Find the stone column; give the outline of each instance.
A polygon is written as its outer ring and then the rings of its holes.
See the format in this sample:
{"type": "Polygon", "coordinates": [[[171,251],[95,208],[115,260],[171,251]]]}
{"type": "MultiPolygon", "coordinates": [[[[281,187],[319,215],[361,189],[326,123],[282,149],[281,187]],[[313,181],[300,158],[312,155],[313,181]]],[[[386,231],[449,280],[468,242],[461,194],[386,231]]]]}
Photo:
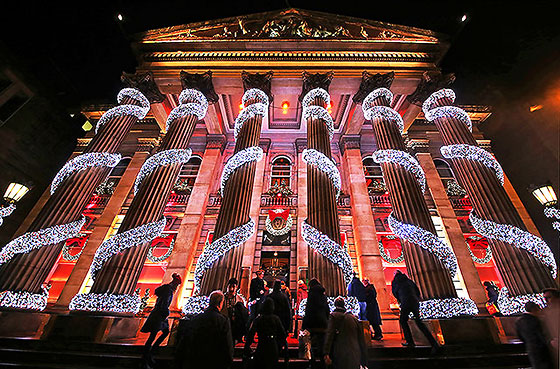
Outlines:
{"type": "Polygon", "coordinates": [[[479,276],[475,265],[469,252],[467,244],[453,208],[431,156],[429,153],[418,153],[417,158],[425,173],[427,184],[446,232],[448,240],[457,258],[458,265],[469,296],[477,305],[481,311],[485,311],[485,305],[487,297],[479,276]]]}
{"type": "Polygon", "coordinates": [[[272,72],[264,74],[251,74],[243,72],[243,80],[246,91],[243,97],[244,108],[236,119],[235,130],[236,143],[233,156],[226,163],[222,177],[222,189],[223,199],[217,219],[212,244],[207,247],[199,259],[195,273],[195,288],[199,289],[201,294],[207,295],[214,290],[225,288],[228,280],[232,278],[241,279],[244,244],[254,232],[256,220],[250,218],[250,211],[257,161],[261,160],[263,152],[259,145],[262,122],[264,115],[268,113],[270,87],[272,72]]]}
{"type": "MultiPolygon", "coordinates": [[[[401,238],[403,252],[409,275],[417,284],[424,300],[435,299],[453,298],[457,296],[452,280],[452,276],[455,272],[449,264],[444,265],[445,261],[455,263],[455,257],[446,245],[442,245],[437,238],[435,229],[423,195],[425,184],[422,171],[417,161],[408,153],[401,134],[403,127],[402,119],[398,113],[389,107],[393,97],[391,92],[385,87],[381,87],[368,94],[362,105],[365,117],[372,121],[373,128],[378,150],[373,155],[374,160],[381,164],[384,178],[388,188],[393,211],[389,218],[391,227],[394,233],[401,238]],[[447,253],[445,260],[441,260],[436,254],[438,249],[445,249],[447,253]]],[[[389,87],[392,80],[384,86],[389,87]]]]}
{"type": "MultiPolygon", "coordinates": [[[[191,156],[186,150],[196,125],[199,120],[204,118],[207,108],[207,100],[200,91],[192,89],[185,89],[181,94],[179,99],[181,104],[170,113],[167,124],[167,132],[155,154],[147,160],[140,172],[135,183],[135,196],[129,208],[115,237],[123,238],[117,242],[118,252],[107,246],[116,241],[108,240],[98,250],[96,257],[100,259],[98,269],[94,274],[94,283],[91,289],[92,299],[94,294],[131,295],[135,289],[147,256],[151,242],[163,229],[165,225],[163,214],[170,193],[179,175],[181,167],[191,156]],[[143,234],[139,237],[133,235],[137,232],[143,234]],[[139,228],[143,226],[150,228],[139,228]]],[[[107,311],[113,311],[112,307],[107,304],[107,311]]]]}
{"type": "Polygon", "coordinates": [[[150,108],[150,102],[136,89],[123,89],[118,96],[119,105],[104,114],[98,123],[95,135],[82,154],[70,160],[57,175],[51,187],[52,195],[27,229],[27,233],[10,242],[2,251],[5,252],[9,249],[16,250],[16,255],[4,262],[0,270],[0,291],[8,290],[21,292],[26,291],[41,295],[42,286],[57,261],[63,246],[63,241],[78,234],[83,223],[80,222],[81,214],[95,190],[105,179],[110,172],[112,167],[118,163],[120,156],[116,152],[134,123],[145,116],[150,108]],[[45,230],[58,226],[57,237],[47,236],[43,243],[25,254],[25,248],[45,230]]]}
{"type": "Polygon", "coordinates": [[[479,147],[471,132],[472,124],[468,116],[462,109],[452,106],[455,96],[452,90],[444,89],[433,93],[422,106],[427,119],[434,122],[446,146],[441,149],[443,156],[450,159],[452,167],[459,183],[466,190],[473,205],[475,218],[471,213],[471,221],[479,233],[487,237],[499,272],[510,294],[517,296],[539,292],[544,288],[556,286],[549,269],[555,268],[554,256],[538,237],[526,233],[520,236],[527,229],[507,194],[502,184],[503,171],[493,156],[479,147]],[[542,249],[539,256],[529,253],[523,247],[534,246],[542,249]],[[503,225],[502,230],[496,225],[503,225]],[[503,231],[504,227],[511,231],[503,231]]]}
{"type": "Polygon", "coordinates": [[[341,139],[340,147],[343,154],[344,163],[347,169],[348,175],[347,181],[349,185],[350,195],[352,210],[353,232],[356,243],[356,250],[358,262],[358,266],[362,276],[367,276],[378,291],[378,302],[381,309],[386,311],[390,310],[390,302],[386,287],[381,255],[379,249],[371,203],[369,197],[362,161],[362,157],[360,149],[360,136],[346,136],[341,139]]]}
{"type": "Polygon", "coordinates": [[[297,278],[305,281],[308,277],[308,270],[309,266],[308,259],[308,247],[302,235],[302,227],[303,223],[307,217],[307,166],[303,159],[301,154],[307,147],[307,143],[305,139],[296,139],[295,146],[297,157],[297,166],[298,170],[297,177],[297,244],[297,278]]]}

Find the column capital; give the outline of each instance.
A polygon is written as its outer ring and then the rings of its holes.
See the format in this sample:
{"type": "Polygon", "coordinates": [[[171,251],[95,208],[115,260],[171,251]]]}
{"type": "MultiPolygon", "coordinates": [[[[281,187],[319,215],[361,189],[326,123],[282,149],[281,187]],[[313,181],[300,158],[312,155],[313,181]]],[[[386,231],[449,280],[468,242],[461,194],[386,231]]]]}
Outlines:
{"type": "Polygon", "coordinates": [[[250,89],[255,88],[262,90],[268,97],[270,102],[272,102],[273,97],[271,93],[271,81],[273,76],[273,72],[269,71],[264,73],[251,73],[246,71],[242,71],[242,76],[243,86],[245,91],[250,89]]]}
{"type": "Polygon", "coordinates": [[[307,139],[301,138],[297,138],[294,143],[295,149],[296,147],[296,152],[299,154],[303,152],[303,150],[307,149],[307,139]]]}
{"type": "Polygon", "coordinates": [[[373,91],[378,88],[385,88],[389,89],[394,79],[395,75],[393,71],[389,73],[383,74],[378,73],[376,74],[370,73],[364,70],[362,74],[362,79],[359,87],[357,93],[353,96],[353,100],[356,104],[358,103],[362,103],[369,93],[373,91]]]}
{"type": "Polygon", "coordinates": [[[210,134],[206,136],[206,149],[219,149],[222,153],[226,145],[227,141],[224,135],[214,135],[210,134]]]}
{"type": "Polygon", "coordinates": [[[359,135],[345,135],[340,138],[339,144],[340,150],[342,155],[344,155],[344,152],[349,149],[360,149],[361,140],[361,136],[359,135]]]}
{"type": "Polygon", "coordinates": [[[271,143],[271,139],[265,138],[261,138],[259,142],[259,145],[265,154],[268,153],[271,143]]]}
{"type": "Polygon", "coordinates": [[[206,98],[208,102],[212,104],[217,102],[219,98],[214,89],[212,78],[212,73],[209,69],[209,71],[202,73],[193,73],[182,71],[180,73],[180,77],[182,89],[196,89],[203,93],[206,98]]]}
{"type": "Polygon", "coordinates": [[[303,83],[302,88],[302,92],[299,97],[299,100],[302,101],[304,96],[313,89],[317,88],[321,88],[327,91],[334,75],[334,71],[330,71],[325,73],[310,73],[305,70],[302,74],[303,83]]]}
{"type": "Polygon", "coordinates": [[[439,72],[425,72],[421,80],[416,89],[412,94],[407,97],[407,100],[412,104],[416,105],[421,106],[424,101],[434,92],[442,88],[448,87],[455,81],[455,77],[454,73],[451,73],[444,75],[439,72]]]}
{"type": "Polygon", "coordinates": [[[165,100],[165,96],[160,91],[154,80],[152,72],[130,74],[123,72],[121,76],[121,80],[126,87],[134,88],[142,92],[151,103],[160,103],[165,100]]]}

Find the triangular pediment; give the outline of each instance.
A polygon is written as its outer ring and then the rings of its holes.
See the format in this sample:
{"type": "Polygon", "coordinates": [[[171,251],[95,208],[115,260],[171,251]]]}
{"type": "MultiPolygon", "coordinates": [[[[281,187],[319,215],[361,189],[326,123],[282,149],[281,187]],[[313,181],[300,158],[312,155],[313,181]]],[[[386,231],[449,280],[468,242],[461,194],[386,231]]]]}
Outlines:
{"type": "Polygon", "coordinates": [[[234,40],[254,39],[261,40],[287,39],[368,40],[413,40],[436,41],[442,37],[434,32],[417,28],[319,12],[291,8],[286,10],[268,12],[188,24],[151,30],[140,35],[143,42],[175,42],[194,40],[234,40]]]}

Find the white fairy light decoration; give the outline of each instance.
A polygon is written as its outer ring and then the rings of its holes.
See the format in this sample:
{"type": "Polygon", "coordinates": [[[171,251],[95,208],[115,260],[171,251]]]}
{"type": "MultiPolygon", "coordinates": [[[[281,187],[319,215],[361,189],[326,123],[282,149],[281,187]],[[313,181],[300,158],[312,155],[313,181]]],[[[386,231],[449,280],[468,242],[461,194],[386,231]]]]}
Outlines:
{"type": "Polygon", "coordinates": [[[33,293],[26,291],[9,291],[9,290],[0,292],[0,306],[8,308],[34,310],[42,311],[46,308],[49,295],[50,284],[42,287],[43,293],[33,293]]]}
{"type": "Polygon", "coordinates": [[[234,128],[234,137],[236,140],[242,128],[246,121],[253,118],[257,116],[265,117],[268,111],[268,105],[261,103],[254,103],[242,109],[235,121],[234,128]]]}
{"type": "Polygon", "coordinates": [[[469,218],[471,223],[476,231],[480,234],[488,238],[495,239],[505,242],[528,252],[546,266],[547,266],[554,278],[556,278],[557,268],[554,256],[546,243],[540,238],[528,232],[509,224],[499,224],[492,221],[479,218],[471,211],[469,218]]]}
{"type": "Polygon", "coordinates": [[[182,309],[183,314],[188,315],[194,315],[202,313],[209,305],[209,296],[190,296],[185,299],[184,305],[182,309]]]}
{"type": "Polygon", "coordinates": [[[265,221],[265,227],[268,233],[274,236],[280,236],[286,234],[290,231],[293,224],[293,219],[291,215],[288,215],[288,217],[286,220],[286,224],[280,229],[276,229],[272,226],[272,222],[269,216],[268,215],[265,221]]]}
{"type": "Polygon", "coordinates": [[[433,319],[450,318],[458,316],[476,316],[479,311],[474,301],[466,298],[445,298],[443,299],[433,299],[420,302],[420,308],[419,310],[421,319],[433,319]]]}
{"type": "Polygon", "coordinates": [[[147,256],[147,258],[150,262],[155,263],[159,263],[165,261],[171,254],[174,248],[175,241],[174,237],[171,241],[167,251],[163,254],[161,256],[157,257],[153,255],[153,250],[155,247],[154,245],[150,246],[147,256]]]}
{"type": "Polygon", "coordinates": [[[528,294],[511,297],[507,288],[508,287],[503,287],[499,292],[497,303],[499,309],[501,314],[507,315],[520,314],[525,312],[525,304],[530,301],[534,302],[542,308],[546,307],[546,301],[542,293],[532,294],[528,294]]]}
{"type": "Polygon", "coordinates": [[[193,151],[190,149],[171,149],[159,152],[148,158],[142,166],[135,180],[134,189],[134,194],[136,195],[143,180],[150,174],[160,167],[180,163],[185,163],[189,161],[193,151]]]}
{"type": "Polygon", "coordinates": [[[304,162],[311,165],[316,167],[327,175],[336,189],[337,191],[337,198],[340,193],[341,187],[341,179],[340,174],[336,165],[332,160],[322,153],[314,149],[305,149],[302,153],[302,158],[304,162]]]}
{"type": "Polygon", "coordinates": [[[263,150],[258,146],[252,146],[239,151],[229,159],[224,167],[222,174],[221,181],[221,193],[224,194],[226,184],[230,177],[233,172],[238,168],[247,163],[254,161],[258,161],[262,160],[263,154],[263,150]]]}
{"type": "Polygon", "coordinates": [[[385,106],[376,106],[364,111],[364,118],[367,120],[379,119],[383,119],[391,121],[395,123],[398,127],[401,134],[404,132],[404,123],[402,117],[393,109],[389,107],[385,106]]]}
{"type": "Polygon", "coordinates": [[[393,93],[389,89],[385,88],[377,88],[368,94],[366,98],[362,101],[362,109],[364,114],[372,108],[376,106],[375,104],[375,100],[382,96],[386,98],[389,103],[393,100],[393,93]]]}
{"type": "Polygon", "coordinates": [[[97,133],[101,127],[111,119],[117,117],[128,115],[134,116],[138,119],[142,119],[146,116],[150,109],[150,103],[146,97],[138,90],[131,88],[124,88],[118,93],[117,100],[119,104],[126,98],[131,98],[138,102],[141,105],[129,104],[119,105],[105,112],[97,122],[95,132],[97,133]]]}
{"type": "Polygon", "coordinates": [[[119,153],[93,152],[80,155],[68,161],[56,175],[52,182],[50,192],[52,196],[55,192],[62,182],[72,174],[86,169],[90,167],[106,167],[113,168],[121,161],[121,156],[119,153]]]}
{"type": "Polygon", "coordinates": [[[200,105],[204,111],[204,116],[208,107],[208,102],[206,98],[202,92],[196,89],[184,89],[179,96],[179,103],[184,104],[194,103],[200,105]]]}
{"type": "Polygon", "coordinates": [[[312,105],[304,108],[302,114],[302,119],[306,120],[310,118],[313,119],[319,119],[323,120],[326,126],[329,133],[329,139],[332,140],[334,133],[334,124],[332,116],[328,112],[326,108],[319,106],[312,105]]]}
{"type": "Polygon", "coordinates": [[[426,188],[426,181],[424,172],[421,167],[417,160],[407,153],[403,151],[391,149],[385,150],[378,150],[374,152],[372,156],[373,160],[377,163],[385,163],[387,162],[396,164],[401,166],[405,169],[413,174],[416,178],[421,188],[422,192],[424,192],[426,188]]]}
{"type": "Polygon", "coordinates": [[[313,104],[315,99],[318,98],[322,99],[325,103],[327,105],[329,105],[330,101],[330,97],[329,93],[325,90],[321,88],[315,88],[308,92],[304,97],[302,101],[302,106],[304,109],[309,107],[313,104]]]}
{"type": "Polygon", "coordinates": [[[394,234],[400,238],[420,246],[436,256],[448,270],[452,278],[455,277],[457,270],[457,260],[451,248],[434,234],[416,225],[404,223],[398,220],[391,214],[387,218],[389,226],[394,234]]]}
{"type": "Polygon", "coordinates": [[[445,105],[447,106],[438,106],[438,101],[443,98],[448,99],[452,104],[455,100],[455,93],[450,89],[443,89],[433,93],[422,105],[422,109],[427,120],[432,121],[436,119],[445,117],[457,119],[466,125],[468,129],[472,132],[472,123],[467,113],[462,109],[455,106],[445,105]]]}
{"type": "MultiPolygon", "coordinates": [[[[400,255],[396,258],[392,258],[386,251],[382,240],[381,239],[378,243],[380,254],[383,259],[387,262],[392,264],[396,264],[400,263],[404,261],[404,253],[401,248],[401,252],[400,255]]],[[[398,237],[390,235],[389,235],[385,237],[391,239],[390,237],[398,238],[398,237]]]]}
{"type": "Polygon", "coordinates": [[[8,216],[11,215],[16,208],[15,204],[10,204],[10,205],[6,207],[0,208],[0,227],[3,223],[3,218],[8,216]]]}
{"type": "Polygon", "coordinates": [[[255,100],[256,101],[252,104],[259,103],[264,104],[267,108],[269,104],[269,99],[265,92],[261,90],[256,88],[252,88],[252,89],[247,90],[244,94],[242,98],[242,105],[247,106],[249,101],[255,100]]]}
{"type": "Polygon", "coordinates": [[[142,299],[136,291],[134,294],[111,294],[107,293],[101,294],[90,293],[84,294],[78,294],[74,296],[69,305],[69,310],[78,311],[104,312],[121,313],[131,313],[135,314],[139,312],[142,301],[142,299]]]}
{"type": "Polygon", "coordinates": [[[302,222],[302,234],[303,238],[309,246],[325,257],[333,263],[341,268],[344,276],[345,282],[350,283],[352,279],[354,270],[351,259],[346,248],[338,244],[326,235],[322,233],[317,229],[305,222],[302,222]]]}
{"type": "MultiPolygon", "coordinates": [[[[357,298],[352,296],[343,296],[345,303],[345,307],[346,311],[358,317],[360,312],[360,307],[357,298]]],[[[301,317],[305,316],[307,297],[301,300],[298,311],[298,315],[301,317]]],[[[334,311],[335,307],[334,302],[337,297],[327,296],[327,300],[330,312],[334,311]]]]}
{"type": "MultiPolygon", "coordinates": [[[[557,219],[560,220],[560,210],[555,208],[549,207],[544,208],[544,213],[547,218],[557,219]]],[[[555,220],[552,224],[554,229],[560,231],[560,223],[556,221],[555,220]]],[[[0,217],[2,216],[0,213],[0,217]]]]}
{"type": "Polygon", "coordinates": [[[487,151],[477,146],[462,144],[453,144],[455,145],[442,146],[440,150],[443,156],[448,159],[457,159],[457,158],[473,160],[481,163],[495,172],[496,176],[502,185],[504,184],[504,173],[501,166],[494,157],[487,151]]]}
{"type": "Polygon", "coordinates": [[[197,262],[195,269],[194,277],[195,289],[200,292],[202,279],[204,272],[209,269],[214,262],[221,257],[226,254],[226,252],[239,246],[250,238],[254,232],[255,223],[251,218],[248,222],[231,230],[226,234],[205,247],[197,262]]]}
{"type": "Polygon", "coordinates": [[[73,222],[54,226],[23,234],[10,242],[0,250],[0,266],[13,258],[17,254],[24,254],[36,249],[49,245],[56,244],[70,238],[75,237],[80,234],[80,231],[86,220],[85,216],[80,219],[73,222]]]}

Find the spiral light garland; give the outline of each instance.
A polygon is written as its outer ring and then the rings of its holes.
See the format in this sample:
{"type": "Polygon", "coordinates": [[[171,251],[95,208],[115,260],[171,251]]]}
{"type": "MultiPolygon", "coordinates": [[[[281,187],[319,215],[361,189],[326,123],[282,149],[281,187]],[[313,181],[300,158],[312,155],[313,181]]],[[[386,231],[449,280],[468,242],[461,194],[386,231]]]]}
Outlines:
{"type": "Polygon", "coordinates": [[[86,169],[89,167],[115,167],[121,159],[121,155],[117,153],[95,152],[93,153],[88,153],[77,156],[66,163],[60,171],[56,175],[52,182],[50,191],[51,195],[55,193],[60,184],[68,177],[72,174],[86,169]]]}
{"type": "Polygon", "coordinates": [[[504,173],[501,166],[494,157],[487,151],[477,146],[462,144],[453,144],[455,145],[442,146],[440,150],[444,157],[450,159],[462,158],[481,162],[485,166],[493,170],[502,185],[504,184],[504,173]]]}
{"type": "Polygon", "coordinates": [[[372,157],[375,162],[378,163],[390,162],[401,166],[405,169],[413,174],[416,178],[421,188],[422,192],[424,192],[426,188],[426,181],[424,172],[421,167],[417,160],[407,153],[403,151],[391,149],[385,150],[378,150],[373,153],[372,157]]]}
{"type": "Polygon", "coordinates": [[[420,319],[427,319],[450,318],[458,316],[476,316],[479,311],[474,300],[463,298],[446,298],[444,299],[433,299],[420,302],[420,319]]]}
{"type": "Polygon", "coordinates": [[[327,109],[321,106],[317,106],[313,105],[303,109],[302,118],[306,120],[311,118],[312,119],[319,119],[323,120],[326,126],[329,133],[329,139],[332,140],[334,133],[334,124],[332,116],[329,114],[327,109]]]}
{"type": "Polygon", "coordinates": [[[384,96],[389,102],[393,100],[393,95],[391,91],[385,88],[378,88],[370,93],[364,100],[362,104],[362,110],[364,114],[364,118],[367,120],[380,119],[385,119],[390,121],[397,125],[401,134],[404,132],[404,123],[402,118],[398,112],[387,106],[380,105],[376,106],[375,102],[380,96],[384,96]]]}
{"type": "Polygon", "coordinates": [[[209,296],[190,296],[185,299],[184,305],[182,309],[182,313],[186,315],[194,315],[202,313],[209,305],[209,296]]]}
{"type": "Polygon", "coordinates": [[[50,284],[46,286],[42,286],[43,293],[32,293],[25,291],[4,291],[0,292],[0,306],[8,308],[36,310],[42,311],[46,308],[49,295],[50,284]]]}
{"type": "Polygon", "coordinates": [[[472,132],[472,123],[469,116],[464,110],[454,106],[437,106],[437,101],[442,98],[448,98],[452,104],[455,100],[455,94],[453,90],[449,89],[443,89],[433,93],[422,105],[422,109],[426,118],[430,121],[432,121],[436,119],[445,117],[457,119],[466,125],[468,129],[472,132]]]}
{"type": "Polygon", "coordinates": [[[499,224],[492,221],[479,218],[471,211],[469,219],[475,230],[480,234],[488,238],[496,239],[505,242],[528,252],[547,267],[550,271],[553,277],[556,278],[557,268],[554,256],[546,243],[540,238],[530,233],[512,225],[506,224],[499,224]]]}
{"type": "MultiPolygon", "coordinates": [[[[360,308],[357,298],[352,296],[343,296],[344,302],[345,300],[345,305],[346,311],[356,316],[359,316],[360,308]]],[[[298,311],[298,314],[301,318],[305,316],[307,297],[301,300],[298,311]]],[[[334,302],[337,297],[331,297],[327,296],[327,300],[331,313],[335,308],[334,302]]]]}
{"type": "Polygon", "coordinates": [[[311,90],[304,96],[304,97],[302,101],[302,106],[304,109],[310,107],[313,103],[316,98],[321,98],[325,103],[327,106],[330,102],[330,97],[329,93],[325,90],[321,88],[316,88],[311,90]]]}
{"type": "Polygon", "coordinates": [[[221,194],[225,193],[225,187],[230,177],[238,168],[247,163],[254,161],[258,161],[262,160],[263,156],[263,150],[258,146],[252,146],[239,151],[229,159],[224,167],[222,174],[221,181],[221,194]]]}
{"type": "Polygon", "coordinates": [[[0,208],[0,227],[3,223],[3,218],[8,216],[12,214],[12,213],[16,208],[17,207],[13,204],[10,204],[10,205],[6,207],[0,208]]]}
{"type": "Polygon", "coordinates": [[[534,302],[542,308],[546,307],[546,302],[542,293],[532,294],[528,294],[511,297],[507,288],[508,287],[503,287],[499,292],[497,303],[499,309],[501,314],[507,315],[520,314],[525,312],[525,304],[530,301],[534,302]]]}
{"type": "Polygon", "coordinates": [[[265,117],[268,111],[268,106],[262,103],[254,103],[242,109],[242,110],[239,114],[235,120],[234,131],[234,137],[236,140],[243,126],[246,121],[257,116],[265,117]]]}
{"type": "Polygon", "coordinates": [[[142,299],[136,291],[134,294],[125,294],[119,295],[106,293],[102,294],[89,293],[85,294],[78,294],[74,296],[69,305],[69,310],[74,310],[98,312],[129,313],[135,314],[139,312],[142,301],[142,299]]]}
{"type": "Polygon", "coordinates": [[[136,195],[142,182],[145,178],[159,167],[179,163],[185,163],[189,161],[193,151],[190,149],[171,149],[159,152],[153,155],[144,162],[135,180],[134,189],[134,194],[136,195]]]}
{"type": "Polygon", "coordinates": [[[305,149],[302,153],[302,158],[305,163],[312,165],[316,167],[327,175],[331,181],[333,185],[337,190],[337,197],[339,196],[341,188],[341,179],[339,171],[334,161],[330,159],[322,153],[314,149],[305,149]]]}
{"type": "Polygon", "coordinates": [[[400,238],[420,246],[436,256],[448,270],[452,278],[454,278],[456,274],[458,266],[456,257],[451,249],[447,244],[443,242],[434,234],[413,224],[402,223],[391,214],[388,217],[388,223],[393,233],[400,238]]]}
{"type": "Polygon", "coordinates": [[[150,109],[150,103],[146,97],[138,90],[131,88],[124,88],[118,93],[117,100],[119,104],[122,102],[125,97],[131,98],[140,103],[140,105],[130,104],[119,105],[105,112],[98,121],[96,125],[95,133],[97,133],[101,127],[111,119],[117,117],[128,115],[132,115],[139,119],[142,119],[146,116],[150,109]]]}
{"type": "Polygon", "coordinates": [[[346,248],[338,244],[332,240],[326,235],[304,221],[302,224],[302,234],[303,238],[309,246],[336,265],[338,265],[342,270],[344,277],[346,283],[350,283],[353,276],[353,268],[352,261],[348,253],[346,248]]]}
{"type": "MultiPolygon", "coordinates": [[[[553,218],[560,220],[560,210],[555,208],[549,207],[544,208],[544,213],[547,218],[553,218]]],[[[560,232],[560,222],[556,221],[552,221],[552,225],[554,229],[560,232]]],[[[1,226],[1,221],[0,224],[1,226]]]]}

